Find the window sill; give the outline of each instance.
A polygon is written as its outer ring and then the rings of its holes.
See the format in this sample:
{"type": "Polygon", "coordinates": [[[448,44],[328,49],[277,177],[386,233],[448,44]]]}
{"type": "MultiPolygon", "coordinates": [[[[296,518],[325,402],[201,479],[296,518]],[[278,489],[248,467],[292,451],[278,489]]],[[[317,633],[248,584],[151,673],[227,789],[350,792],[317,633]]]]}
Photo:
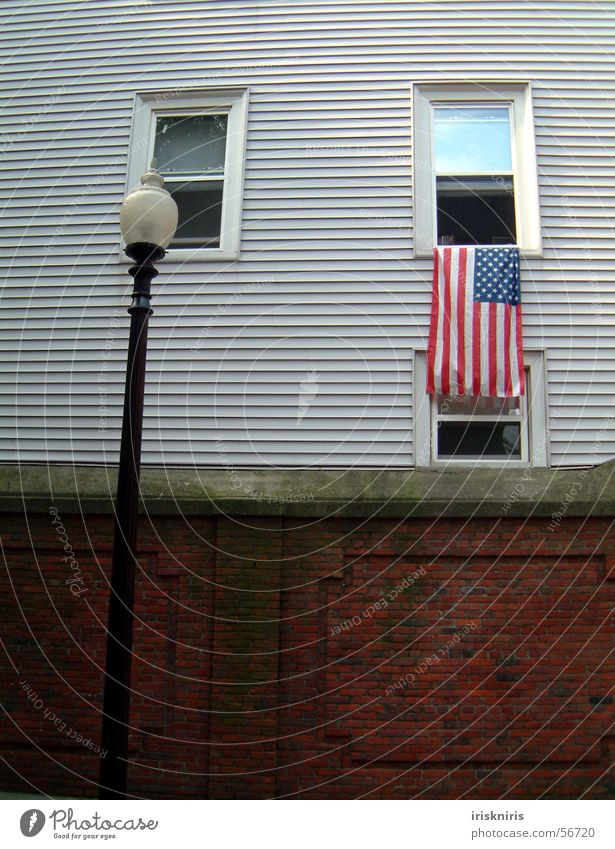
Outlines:
{"type": "MultiPolygon", "coordinates": [[[[164,260],[167,264],[171,262],[182,263],[203,263],[238,260],[240,254],[239,249],[235,250],[211,249],[168,249],[164,260]]],[[[120,258],[120,263],[128,265],[133,263],[121,249],[120,258]]]]}
{"type": "MultiPolygon", "coordinates": [[[[521,259],[526,259],[543,258],[543,252],[542,247],[538,248],[526,249],[519,247],[519,254],[521,259]]],[[[433,258],[433,251],[435,246],[428,249],[426,248],[415,248],[414,253],[414,258],[433,258]]],[[[471,247],[487,247],[492,248],[499,247],[496,245],[474,245],[471,247]]],[[[463,245],[456,245],[448,247],[470,247],[463,245]]]]}
{"type": "Polygon", "coordinates": [[[422,470],[441,471],[446,470],[457,471],[470,470],[478,468],[494,468],[502,470],[509,468],[526,468],[533,465],[527,460],[485,460],[477,459],[451,460],[441,459],[431,461],[430,465],[422,466],[416,466],[415,469],[422,470]]]}
{"type": "Polygon", "coordinates": [[[235,260],[239,258],[239,250],[209,249],[168,249],[166,257],[167,262],[171,262],[175,261],[182,262],[213,262],[220,261],[235,260]]]}

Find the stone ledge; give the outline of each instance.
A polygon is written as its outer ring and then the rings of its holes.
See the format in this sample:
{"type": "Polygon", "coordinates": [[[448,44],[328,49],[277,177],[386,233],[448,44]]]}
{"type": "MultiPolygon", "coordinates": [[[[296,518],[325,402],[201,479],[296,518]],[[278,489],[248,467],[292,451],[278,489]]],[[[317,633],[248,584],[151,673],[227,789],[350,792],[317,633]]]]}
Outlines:
{"type": "MultiPolygon", "coordinates": [[[[142,510],[158,515],[184,514],[205,516],[218,514],[323,517],[501,517],[550,516],[558,511],[569,517],[615,516],[615,460],[595,467],[583,469],[518,469],[485,468],[406,470],[281,470],[144,468],[142,472],[142,510]]],[[[0,509],[6,512],[45,511],[52,505],[67,512],[112,513],[114,507],[116,470],[111,467],[98,467],[26,464],[0,467],[0,509]]]]}

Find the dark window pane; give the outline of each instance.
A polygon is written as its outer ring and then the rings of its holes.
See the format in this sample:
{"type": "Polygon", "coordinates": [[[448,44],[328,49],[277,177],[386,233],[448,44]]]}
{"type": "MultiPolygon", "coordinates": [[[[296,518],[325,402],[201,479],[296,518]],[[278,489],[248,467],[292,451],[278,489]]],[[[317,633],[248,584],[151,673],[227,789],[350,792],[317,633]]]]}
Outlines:
{"type": "Polygon", "coordinates": [[[466,422],[451,422],[445,421],[439,423],[437,431],[438,459],[487,458],[506,458],[521,459],[520,432],[520,425],[512,423],[466,422]]]}
{"type": "Polygon", "coordinates": [[[452,245],[474,244],[487,245],[516,243],[516,234],[514,196],[512,178],[495,175],[491,177],[438,177],[436,183],[438,244],[452,245]]]}
{"type": "Polygon", "coordinates": [[[179,212],[179,221],[177,231],[170,248],[181,248],[219,247],[220,241],[223,186],[223,181],[200,182],[193,182],[175,186],[171,183],[166,185],[177,203],[179,212]]]}
{"type": "Polygon", "coordinates": [[[223,174],[224,169],[227,127],[227,115],[200,115],[198,116],[158,116],[156,124],[156,133],[154,155],[157,167],[162,174],[223,174]]]}

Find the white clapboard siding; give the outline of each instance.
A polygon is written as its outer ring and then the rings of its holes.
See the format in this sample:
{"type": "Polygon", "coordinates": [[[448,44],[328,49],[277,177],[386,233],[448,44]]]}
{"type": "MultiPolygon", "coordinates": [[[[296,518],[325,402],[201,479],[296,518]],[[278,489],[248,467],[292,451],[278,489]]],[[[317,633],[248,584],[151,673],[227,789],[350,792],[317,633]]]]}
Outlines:
{"type": "Polygon", "coordinates": [[[148,360],[144,461],[149,464],[272,467],[408,467],[413,465],[413,353],[426,346],[430,307],[431,261],[413,257],[411,86],[416,80],[532,80],[544,257],[522,261],[525,346],[546,352],[551,463],[556,466],[600,463],[614,456],[615,314],[615,146],[614,4],[548,0],[538,5],[518,0],[366,1],[354,0],[214,0],[210,2],[66,2],[6,0],[0,9],[0,183],[2,287],[0,301],[0,460],[6,461],[105,463],[117,461],[129,297],[128,264],[119,260],[118,210],[125,188],[134,91],[191,86],[249,85],[250,93],[239,262],[177,264],[167,257],[155,282],[148,360]]]}

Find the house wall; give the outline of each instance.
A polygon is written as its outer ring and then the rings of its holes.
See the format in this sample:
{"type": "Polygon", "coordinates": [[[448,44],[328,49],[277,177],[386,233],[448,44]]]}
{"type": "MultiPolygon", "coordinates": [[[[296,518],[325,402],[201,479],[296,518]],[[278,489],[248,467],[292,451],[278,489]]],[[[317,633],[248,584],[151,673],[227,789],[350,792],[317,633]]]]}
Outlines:
{"type": "Polygon", "coordinates": [[[118,209],[125,187],[134,92],[145,89],[246,84],[250,93],[240,259],[235,262],[178,264],[167,258],[156,282],[148,370],[144,454],[145,464],[343,467],[406,467],[414,464],[412,353],[426,346],[430,300],[430,260],[413,258],[412,137],[411,92],[413,82],[429,80],[528,80],[532,83],[544,252],[542,258],[522,261],[525,348],[546,351],[551,464],[557,466],[599,463],[615,454],[612,412],[615,281],[613,226],[613,5],[564,2],[383,2],[138,2],[2,4],[2,109],[0,193],[5,203],[0,241],[5,277],[0,304],[6,402],[0,456],[3,461],[106,463],[116,461],[127,326],[127,266],[119,260],[118,209]]]}

